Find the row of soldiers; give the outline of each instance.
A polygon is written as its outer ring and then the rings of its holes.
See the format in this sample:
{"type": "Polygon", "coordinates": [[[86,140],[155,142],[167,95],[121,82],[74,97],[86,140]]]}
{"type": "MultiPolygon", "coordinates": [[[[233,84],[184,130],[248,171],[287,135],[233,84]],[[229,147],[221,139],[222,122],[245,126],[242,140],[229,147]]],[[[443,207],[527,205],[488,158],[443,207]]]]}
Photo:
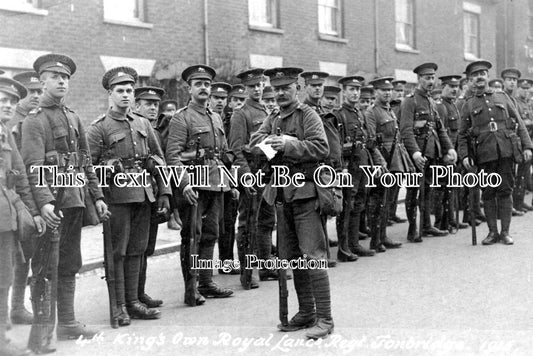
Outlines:
{"type": "MultiPolygon", "coordinates": [[[[436,102],[431,95],[438,66],[427,62],[413,69],[419,80],[414,92],[403,99],[403,82],[385,76],[369,81],[375,92],[375,102],[361,105],[365,78],[351,75],[338,80],[340,87],[324,87],[328,72],[304,72],[299,68],[251,69],[238,74],[242,87],[214,81],[216,70],[203,64],[185,68],[181,77],[189,86],[190,102],[181,110],[171,101],[164,102],[158,115],[163,90],[155,87],[133,88],[138,79],[135,69],[120,66],[107,71],[101,81],[109,96],[109,109],[86,129],[77,114],[64,104],[70,77],[77,71],[74,61],[66,55],[50,54],[38,58],[34,64],[35,73],[22,73],[15,80],[1,76],[0,93],[5,110],[2,126],[2,189],[18,193],[29,210],[41,237],[34,239],[16,238],[13,214],[3,224],[1,271],[0,305],[1,347],[4,354],[25,354],[5,340],[8,288],[14,266],[11,320],[18,323],[33,322],[32,333],[44,323],[24,309],[24,291],[31,259],[32,275],[51,280],[51,311],[46,330],[31,338],[28,347],[37,353],[54,352],[52,341],[57,300],[57,339],[92,337],[96,332],[76,320],[74,310],[75,276],[81,266],[80,236],[82,226],[90,223],[89,210],[106,223],[111,249],[105,262],[112,265],[112,314],[119,326],[128,326],[132,319],[159,319],[161,300],[151,298],[145,291],[147,257],[154,253],[158,225],[173,213],[182,220],[180,257],[185,287],[184,303],[193,306],[204,304],[207,298],[226,298],[234,292],[213,282],[213,268],[194,270],[192,255],[203,261],[213,260],[215,244],[218,240],[220,260],[233,260],[233,247],[235,238],[241,267],[246,265],[246,255],[252,253],[265,260],[273,258],[272,233],[277,221],[277,256],[283,259],[331,260],[325,214],[321,207],[312,173],[322,163],[351,174],[353,187],[342,188],[342,211],[337,214],[338,261],[346,262],[402,246],[385,233],[390,220],[401,222],[395,211],[399,188],[380,185],[369,190],[362,166],[376,166],[377,175],[387,172],[423,172],[421,188],[408,188],[405,203],[409,225],[407,241],[420,243],[424,235],[442,236],[449,233],[432,225],[429,210],[432,194],[444,196],[445,191],[430,191],[431,165],[455,165],[458,159],[463,173],[477,168],[502,175],[502,185],[483,189],[482,200],[490,232],[482,244],[513,243],[509,233],[513,202],[514,179],[529,172],[532,144],[526,128],[526,113],[509,94],[488,88],[488,71],[492,65],[484,60],[468,64],[466,71],[469,88],[462,99],[457,99],[461,75],[441,76],[442,102],[436,102]],[[272,163],[286,165],[291,173],[303,173],[305,185],[279,188],[255,186],[250,175],[268,169],[272,163]],[[110,179],[118,173],[135,174],[149,171],[151,184],[119,187],[112,178],[103,190],[92,165],[112,166],[115,172],[98,176],[110,179]],[[209,174],[193,185],[188,175],[168,186],[156,166],[206,166],[209,174]],[[52,187],[53,173],[46,173],[47,186],[38,185],[39,173],[31,166],[55,166],[61,172],[84,175],[85,186],[52,187]],[[245,178],[245,186],[219,186],[221,165],[238,167],[238,176],[245,178]],[[369,221],[370,249],[360,243],[365,219],[369,221]],[[260,142],[271,146],[277,155],[269,161],[257,146],[260,142]],[[49,247],[55,240],[57,249],[56,263],[50,263],[49,247]],[[304,81],[305,101],[298,101],[300,76],[304,81]],[[265,76],[269,77],[271,89],[264,91],[265,76]],[[17,170],[15,186],[8,173],[17,170]],[[417,206],[420,205],[420,230],[417,225],[417,206]],[[5,123],[13,130],[14,140],[5,123]]],[[[296,269],[293,274],[299,309],[294,318],[277,326],[282,332],[308,328],[307,338],[322,338],[334,331],[327,269],[296,269]]],[[[452,212],[458,208],[457,202],[447,197],[445,209],[434,209],[440,226],[462,227],[452,212]]],[[[260,287],[242,268],[226,272],[239,274],[244,289],[260,287]]],[[[32,282],[32,304],[35,316],[44,314],[38,301],[39,283],[32,282]]],[[[279,271],[263,268],[258,271],[262,281],[279,279],[279,271]]],[[[14,200],[6,196],[1,202],[14,211],[14,200]]],[[[517,82],[522,90],[532,83],[528,80],[517,82]]],[[[484,216],[474,208],[472,214],[484,216]]]]}

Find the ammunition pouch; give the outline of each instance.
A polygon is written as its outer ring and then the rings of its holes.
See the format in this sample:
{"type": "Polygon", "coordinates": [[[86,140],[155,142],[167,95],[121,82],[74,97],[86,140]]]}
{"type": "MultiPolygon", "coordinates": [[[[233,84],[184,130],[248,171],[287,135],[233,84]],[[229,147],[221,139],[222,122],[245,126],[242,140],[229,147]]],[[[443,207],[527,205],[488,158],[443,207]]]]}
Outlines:
{"type": "Polygon", "coordinates": [[[20,196],[13,191],[10,191],[14,194],[13,205],[15,207],[17,218],[17,236],[20,242],[30,241],[37,232],[33,218],[33,217],[28,208],[21,199],[20,196]]]}
{"type": "Polygon", "coordinates": [[[44,164],[56,166],[60,169],[64,169],[67,165],[80,170],[86,167],[90,163],[90,158],[88,152],[81,150],[77,152],[59,152],[55,150],[45,152],[45,157],[44,164]]]}
{"type": "Polygon", "coordinates": [[[435,126],[439,126],[434,123],[435,122],[425,121],[427,122],[423,125],[425,126],[417,127],[415,126],[413,129],[414,135],[419,137],[420,136],[424,136],[433,131],[435,126]]]}
{"type": "Polygon", "coordinates": [[[164,166],[165,164],[164,159],[158,156],[159,155],[152,154],[147,157],[144,164],[145,169],[153,176],[157,176],[159,172],[157,168],[159,166],[164,166]]]}

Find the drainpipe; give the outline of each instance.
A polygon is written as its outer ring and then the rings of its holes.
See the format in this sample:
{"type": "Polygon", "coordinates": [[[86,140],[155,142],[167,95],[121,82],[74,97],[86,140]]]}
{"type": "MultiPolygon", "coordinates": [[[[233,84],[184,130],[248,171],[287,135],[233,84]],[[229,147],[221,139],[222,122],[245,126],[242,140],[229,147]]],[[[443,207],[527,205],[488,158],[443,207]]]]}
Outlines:
{"type": "Polygon", "coordinates": [[[380,0],[375,0],[374,3],[374,71],[377,75],[378,74],[379,62],[379,42],[378,37],[379,39],[378,12],[378,1],[380,0]]]}
{"type": "Polygon", "coordinates": [[[204,0],[203,4],[204,12],[203,24],[204,38],[204,63],[209,66],[209,52],[208,31],[208,0],[204,0]]]}

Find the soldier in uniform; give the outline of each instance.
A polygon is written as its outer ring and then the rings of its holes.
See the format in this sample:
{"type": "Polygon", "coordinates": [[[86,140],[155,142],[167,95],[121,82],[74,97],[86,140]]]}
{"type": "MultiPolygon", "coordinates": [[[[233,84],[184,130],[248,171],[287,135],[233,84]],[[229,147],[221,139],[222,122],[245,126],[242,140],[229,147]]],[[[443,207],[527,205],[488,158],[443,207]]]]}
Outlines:
{"type": "Polygon", "coordinates": [[[271,86],[265,86],[263,90],[262,101],[269,114],[276,109],[278,109],[278,107],[275,99],[275,95],[271,86]]]}
{"type": "MultiPolygon", "coordinates": [[[[151,181],[138,186],[122,187],[116,185],[112,174],[125,173],[138,173],[146,170],[153,178],[156,169],[148,169],[147,164],[154,155],[158,156],[158,164],[163,165],[162,152],[154,131],[148,119],[132,112],[131,105],[134,98],[134,84],[137,79],[137,71],[128,67],[116,67],[106,72],[102,79],[102,85],[108,92],[111,105],[106,113],[93,122],[88,130],[88,136],[93,164],[115,166],[115,172],[111,172],[108,177],[109,182],[99,182],[110,186],[104,190],[111,214],[110,229],[116,285],[116,298],[120,313],[118,320],[120,326],[128,326],[131,318],[146,319],[160,318],[160,311],[140,302],[139,281],[143,262],[149,240],[151,206],[157,199],[151,181]]],[[[158,209],[168,210],[170,189],[162,184],[161,180],[157,175],[158,196],[157,201],[158,209]]]]}
{"type": "MultiPolygon", "coordinates": [[[[525,212],[533,210],[533,206],[524,202],[527,182],[529,181],[531,174],[531,161],[525,161],[518,164],[516,174],[516,184],[513,190],[513,204],[515,209],[519,211],[525,212]]],[[[515,99],[516,99],[517,110],[522,119],[530,137],[533,130],[533,113],[528,103],[528,93],[533,83],[532,79],[519,79],[517,83],[516,95],[515,99]]]]}
{"type": "MultiPolygon", "coordinates": [[[[38,187],[39,175],[37,170],[28,170],[28,179],[37,205],[43,218],[51,229],[58,228],[60,237],[59,256],[59,264],[50,268],[57,268],[58,275],[57,288],[57,308],[58,316],[57,339],[75,339],[81,336],[92,338],[96,332],[75,320],[74,303],[76,276],[82,265],[80,243],[85,203],[93,199],[99,218],[106,218],[108,214],[106,205],[90,160],[90,153],[85,130],[78,115],[64,104],[64,98],[68,91],[70,78],[76,70],[76,66],[72,59],[67,56],[58,54],[48,54],[38,57],[32,67],[39,73],[44,92],[38,108],[29,113],[22,125],[22,148],[21,153],[26,167],[48,165],[56,166],[59,172],[65,171],[65,166],[68,162],[69,173],[84,173],[88,183],[88,192],[82,187],[65,187],[62,201],[57,201],[51,190],[52,174],[47,174],[46,178],[48,186],[38,187]],[[55,205],[60,209],[59,216],[54,213],[55,205]],[[90,198],[84,195],[90,193],[90,198]]],[[[32,269],[35,275],[46,256],[34,257],[32,261],[32,269]]],[[[53,237],[45,235],[44,239],[53,237]]]]}
{"type": "MultiPolygon", "coordinates": [[[[229,145],[235,156],[235,163],[239,168],[239,176],[248,173],[257,173],[266,163],[266,157],[258,148],[251,150],[250,138],[260,127],[268,115],[266,108],[261,103],[264,81],[263,69],[257,68],[244,71],[237,75],[245,87],[248,96],[243,106],[239,109],[234,110],[231,120],[232,127],[229,138],[229,145]]],[[[276,219],[274,207],[266,203],[262,196],[263,188],[256,186],[252,188],[258,193],[255,197],[257,209],[257,229],[256,240],[257,258],[265,260],[271,258],[272,234],[276,219]]],[[[241,285],[246,286],[244,271],[245,263],[245,252],[244,247],[246,242],[243,235],[247,227],[247,212],[251,205],[250,197],[246,194],[241,194],[239,205],[239,216],[237,240],[241,265],[241,285]]],[[[276,280],[278,276],[275,270],[265,269],[259,269],[259,277],[261,281],[276,280]]],[[[259,287],[252,277],[252,288],[259,287]]]]}
{"type": "MultiPolygon", "coordinates": [[[[326,160],[329,150],[326,136],[322,122],[317,113],[308,106],[299,102],[297,98],[299,89],[298,76],[303,70],[299,68],[274,68],[265,71],[265,75],[269,76],[280,108],[267,117],[258,130],[252,135],[250,145],[254,146],[268,138],[267,142],[277,153],[273,160],[288,167],[291,175],[297,172],[306,172],[309,176],[322,160],[326,160]]],[[[277,229],[279,257],[288,260],[302,258],[315,261],[323,265],[326,261],[326,242],[317,205],[317,192],[312,177],[308,176],[302,187],[291,185],[281,188],[273,188],[271,182],[265,187],[264,198],[269,205],[277,204],[277,229]]],[[[293,269],[294,281],[300,311],[289,321],[288,326],[278,325],[282,331],[293,331],[313,326],[306,332],[306,337],[314,339],[325,337],[333,331],[334,326],[331,314],[331,303],[328,273],[326,269],[297,269],[293,269]]]]}
{"type": "MultiPolygon", "coordinates": [[[[141,266],[139,275],[138,294],[138,300],[149,308],[157,308],[163,304],[163,300],[159,299],[154,299],[145,292],[147,265],[147,259],[154,254],[156,245],[158,229],[159,224],[170,220],[168,214],[171,213],[167,210],[162,213],[160,209],[159,202],[153,202],[151,205],[151,210],[149,232],[148,244],[144,253],[141,257],[141,266]]],[[[135,88],[134,92],[135,98],[135,113],[147,118],[152,128],[156,128],[158,124],[158,115],[160,102],[165,93],[164,89],[157,87],[148,86],[135,88]]],[[[154,197],[159,195],[157,183],[152,179],[154,190],[154,197]]],[[[164,157],[160,153],[159,157],[164,157]]]]}
{"type": "MultiPolygon", "coordinates": [[[[431,171],[430,166],[436,164],[441,160],[445,163],[454,163],[457,159],[455,150],[438,115],[436,105],[430,95],[435,83],[435,74],[438,67],[435,63],[425,63],[416,67],[413,71],[418,77],[418,85],[413,93],[404,99],[401,105],[400,116],[400,132],[406,148],[417,168],[422,172],[425,179],[419,183],[425,185],[425,191],[424,202],[425,208],[421,213],[420,219],[423,219],[423,228],[422,235],[445,236],[448,232],[437,229],[431,223],[430,212],[431,192],[429,188],[431,180],[431,171]]],[[[407,238],[409,242],[422,242],[422,238],[417,233],[416,215],[418,188],[407,188],[405,201],[409,227],[407,238]]]]}
{"type": "MultiPolygon", "coordinates": [[[[501,73],[501,77],[503,80],[503,86],[504,92],[508,95],[516,110],[515,110],[520,116],[520,112],[518,110],[518,105],[517,100],[515,96],[515,92],[517,88],[517,83],[521,76],[520,70],[513,68],[505,68],[501,73]]],[[[523,210],[516,209],[517,205],[517,201],[513,201],[512,216],[523,216],[524,214],[523,210]]],[[[514,196],[516,199],[516,192],[521,190],[522,179],[518,179],[515,183],[517,185],[513,191],[514,192],[514,196]]],[[[517,163],[518,167],[514,170],[520,172],[523,167],[523,161],[522,163],[517,163]]]]}
{"type": "MultiPolygon", "coordinates": [[[[400,149],[400,144],[397,119],[390,105],[393,87],[392,83],[393,77],[383,77],[372,80],[370,83],[376,91],[376,100],[374,104],[368,108],[365,116],[369,124],[375,127],[377,143],[380,147],[382,154],[385,159],[391,161],[387,168],[391,172],[400,172],[404,173],[409,171],[404,162],[405,157],[402,157],[402,151],[400,149]],[[391,150],[394,144],[394,151],[391,150]]],[[[402,244],[387,237],[386,230],[389,212],[387,208],[390,204],[390,199],[394,197],[394,193],[398,188],[386,188],[382,185],[379,182],[376,187],[370,188],[369,197],[368,212],[370,221],[371,237],[370,248],[378,252],[385,252],[387,248],[393,249],[401,247],[402,244]],[[386,189],[393,194],[385,196],[386,189]]]]}
{"type": "MultiPolygon", "coordinates": [[[[221,178],[218,166],[223,164],[222,157],[226,150],[227,146],[222,120],[218,114],[214,113],[207,107],[211,90],[211,84],[216,74],[214,69],[205,65],[195,65],[185,69],[182,73],[182,79],[188,83],[191,99],[188,105],[174,115],[170,122],[168,141],[166,153],[167,163],[171,165],[194,162],[198,164],[197,157],[203,161],[201,165],[209,167],[208,177],[197,177],[202,185],[206,185],[206,179],[210,179],[208,186],[200,186],[193,189],[187,189],[182,192],[175,192],[175,200],[183,222],[181,249],[180,249],[182,272],[186,286],[193,289],[194,298],[190,298],[186,288],[185,303],[191,306],[200,305],[205,302],[204,297],[224,298],[233,295],[233,290],[218,286],[212,279],[213,270],[209,269],[200,269],[199,274],[199,287],[190,285],[194,278],[190,263],[191,241],[191,220],[193,209],[197,209],[196,230],[199,236],[198,260],[213,261],[214,246],[219,236],[219,223],[222,206],[223,193],[231,189],[226,185],[220,188],[221,178]]],[[[238,197],[238,192],[234,191],[234,199],[238,197]]]]}
{"type": "Polygon", "coordinates": [[[343,168],[351,174],[353,179],[353,188],[343,188],[343,211],[336,221],[339,245],[337,259],[342,262],[357,260],[357,256],[375,256],[375,250],[366,248],[359,244],[360,235],[359,231],[361,214],[366,204],[366,177],[359,165],[369,165],[381,167],[386,165],[382,156],[375,144],[375,127],[367,125],[366,118],[357,105],[359,99],[361,84],[364,78],[359,76],[348,76],[337,80],[341,86],[344,100],[341,107],[333,111],[341,128],[340,133],[341,142],[343,146],[343,168]]]}
{"type": "MultiPolygon", "coordinates": [[[[229,260],[233,260],[233,250],[235,239],[235,226],[238,210],[238,205],[236,201],[232,199],[232,191],[224,192],[223,203],[223,213],[220,221],[218,245],[219,253],[219,259],[222,261],[229,260]]],[[[220,115],[223,120],[226,137],[228,137],[231,127],[231,114],[223,112],[227,105],[227,99],[228,95],[231,90],[231,85],[224,82],[216,82],[211,84],[211,91],[209,107],[214,112],[220,115]]],[[[230,270],[219,268],[219,274],[240,274],[240,269],[231,268],[230,270]]]]}
{"type": "Polygon", "coordinates": [[[306,95],[304,100],[304,104],[308,105],[320,115],[326,114],[321,102],[324,92],[324,84],[325,80],[329,75],[329,73],[323,72],[315,72],[310,71],[301,73],[301,76],[304,80],[304,91],[306,95]]]}
{"type": "MultiPolygon", "coordinates": [[[[25,241],[21,243],[23,256],[18,256],[16,260],[11,297],[11,305],[10,316],[12,324],[32,324],[33,320],[33,315],[25,309],[24,302],[31,257],[33,253],[32,244],[25,241]]],[[[43,93],[40,81],[39,76],[36,72],[31,71],[19,73],[12,78],[18,81],[28,90],[28,95],[20,100],[16,107],[14,116],[12,120],[8,121],[8,128],[12,126],[12,133],[19,153],[21,149],[21,131],[23,121],[30,111],[38,107],[40,98],[43,93]]]]}
{"type": "Polygon", "coordinates": [[[178,104],[176,100],[174,100],[168,99],[161,102],[159,107],[160,109],[160,114],[171,116],[173,116],[177,110],[178,108],[178,104]]]}
{"type": "MultiPolygon", "coordinates": [[[[455,149],[457,146],[457,141],[460,117],[460,113],[455,103],[459,92],[459,84],[461,77],[460,75],[448,75],[439,77],[442,87],[441,98],[441,102],[437,104],[437,110],[453,146],[455,149]]],[[[454,192],[442,182],[441,187],[434,190],[435,198],[433,199],[435,212],[435,226],[441,230],[463,229],[469,226],[456,220],[454,211],[459,208],[455,202],[454,196],[454,192]]]]}
{"type": "Polygon", "coordinates": [[[338,106],[339,98],[339,94],[342,90],[338,87],[334,86],[324,86],[324,92],[323,96],[321,100],[321,104],[325,112],[331,112],[338,106]]]}
{"type": "Polygon", "coordinates": [[[487,61],[477,61],[469,64],[466,68],[467,75],[472,77],[473,83],[472,89],[473,95],[468,98],[461,112],[462,118],[458,139],[459,155],[466,169],[471,170],[475,168],[482,169],[488,174],[493,173],[499,174],[502,180],[500,186],[483,188],[482,195],[489,233],[482,243],[486,245],[491,245],[500,241],[505,245],[513,244],[513,240],[509,233],[512,215],[512,194],[514,182],[513,171],[513,161],[530,160],[532,155],[532,144],[524,124],[516,110],[515,106],[506,94],[494,91],[488,88],[488,71],[492,65],[487,61]],[[499,215],[501,222],[501,229],[498,233],[497,219],[499,215]],[[468,148],[470,140],[473,146],[468,148]]]}
{"type": "MultiPolygon", "coordinates": [[[[21,349],[10,343],[6,336],[8,309],[8,297],[9,287],[13,281],[13,294],[19,294],[15,301],[24,312],[29,314],[28,319],[32,319],[32,315],[23,308],[25,283],[21,294],[21,287],[16,285],[17,276],[13,279],[13,268],[15,264],[15,270],[20,267],[18,252],[20,249],[17,228],[17,210],[21,209],[15,201],[21,199],[32,215],[37,231],[42,235],[47,228],[34,201],[28,182],[24,165],[14,140],[4,122],[13,118],[18,100],[26,98],[27,89],[19,82],[6,77],[0,77],[0,111],[3,119],[0,123],[0,139],[2,143],[0,154],[0,187],[2,191],[0,195],[0,209],[2,213],[0,219],[0,355],[12,356],[27,355],[27,351],[21,349]],[[19,171],[17,176],[12,175],[13,170],[19,171]]],[[[12,300],[11,318],[13,322],[26,323],[25,315],[21,318],[21,309],[14,309],[12,300]]],[[[27,271],[24,275],[24,281],[27,277],[27,271]]]]}
{"type": "MultiPolygon", "coordinates": [[[[403,100],[405,96],[405,90],[406,80],[396,80],[398,79],[392,81],[393,88],[392,95],[392,99],[390,103],[391,108],[397,119],[399,118],[400,114],[400,107],[403,100]]],[[[396,187],[389,193],[391,197],[389,201],[389,219],[388,224],[389,226],[395,223],[403,223],[407,221],[407,219],[402,218],[397,215],[397,207],[399,192],[399,187],[396,187]]]]}
{"type": "Polygon", "coordinates": [[[361,87],[361,93],[359,101],[359,108],[363,113],[372,105],[375,98],[374,88],[370,85],[366,85],[361,87]]]}

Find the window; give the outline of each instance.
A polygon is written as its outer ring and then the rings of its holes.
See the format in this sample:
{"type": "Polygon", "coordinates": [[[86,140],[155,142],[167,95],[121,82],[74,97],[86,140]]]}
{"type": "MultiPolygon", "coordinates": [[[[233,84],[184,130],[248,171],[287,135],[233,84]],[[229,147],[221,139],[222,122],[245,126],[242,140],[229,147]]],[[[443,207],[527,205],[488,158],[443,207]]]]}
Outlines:
{"type": "Polygon", "coordinates": [[[465,2],[463,3],[464,35],[464,47],[465,59],[470,60],[475,60],[480,58],[480,20],[481,6],[465,2]]]}
{"type": "Polygon", "coordinates": [[[135,23],[136,22],[145,22],[144,9],[144,0],[103,0],[104,10],[104,18],[111,21],[135,23]]]}
{"type": "Polygon", "coordinates": [[[278,17],[278,11],[279,7],[278,0],[248,0],[249,8],[249,21],[250,25],[260,27],[275,28],[279,28],[278,17]]]}
{"type": "Polygon", "coordinates": [[[47,15],[48,11],[40,8],[41,2],[40,0],[0,0],[0,9],[9,11],[29,13],[33,14],[42,15],[47,15]]]}
{"type": "Polygon", "coordinates": [[[341,0],[318,0],[318,12],[319,32],[323,34],[334,36],[342,37],[342,29],[341,0]]]}
{"type": "Polygon", "coordinates": [[[415,17],[414,0],[395,0],[395,10],[396,32],[396,47],[399,49],[415,49],[415,26],[414,19],[415,17]]]}

